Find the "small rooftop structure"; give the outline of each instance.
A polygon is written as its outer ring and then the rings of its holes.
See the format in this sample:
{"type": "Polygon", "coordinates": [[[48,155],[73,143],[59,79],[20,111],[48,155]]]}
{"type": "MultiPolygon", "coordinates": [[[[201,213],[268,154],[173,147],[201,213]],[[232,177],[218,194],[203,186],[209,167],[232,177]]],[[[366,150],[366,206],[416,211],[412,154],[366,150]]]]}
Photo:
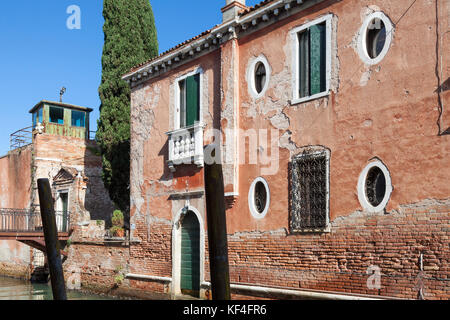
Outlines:
{"type": "Polygon", "coordinates": [[[17,149],[32,143],[32,133],[38,130],[39,133],[43,133],[90,140],[91,139],[90,124],[89,116],[93,109],[65,103],[43,100],[38,103],[28,112],[32,114],[32,126],[20,130],[10,135],[10,150],[17,149]]]}

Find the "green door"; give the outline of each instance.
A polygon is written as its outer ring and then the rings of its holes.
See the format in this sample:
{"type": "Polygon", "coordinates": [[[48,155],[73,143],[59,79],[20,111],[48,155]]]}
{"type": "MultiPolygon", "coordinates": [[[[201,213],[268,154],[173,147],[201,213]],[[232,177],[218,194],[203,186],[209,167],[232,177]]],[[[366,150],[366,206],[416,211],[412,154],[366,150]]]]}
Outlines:
{"type": "Polygon", "coordinates": [[[198,220],[196,216],[193,212],[189,211],[183,220],[182,224],[181,247],[181,289],[182,293],[198,297],[200,288],[200,228],[198,220]]]}

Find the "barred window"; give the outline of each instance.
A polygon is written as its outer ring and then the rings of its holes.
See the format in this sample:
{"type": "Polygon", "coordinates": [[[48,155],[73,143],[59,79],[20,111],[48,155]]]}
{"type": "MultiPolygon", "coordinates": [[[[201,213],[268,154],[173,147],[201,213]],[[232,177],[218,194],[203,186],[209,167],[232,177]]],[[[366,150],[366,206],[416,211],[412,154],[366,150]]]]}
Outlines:
{"type": "Polygon", "coordinates": [[[291,232],[323,231],[328,227],[329,219],[329,173],[329,153],[325,150],[319,151],[315,150],[313,151],[306,151],[293,159],[290,168],[291,190],[290,209],[291,213],[290,220],[291,232]]]}

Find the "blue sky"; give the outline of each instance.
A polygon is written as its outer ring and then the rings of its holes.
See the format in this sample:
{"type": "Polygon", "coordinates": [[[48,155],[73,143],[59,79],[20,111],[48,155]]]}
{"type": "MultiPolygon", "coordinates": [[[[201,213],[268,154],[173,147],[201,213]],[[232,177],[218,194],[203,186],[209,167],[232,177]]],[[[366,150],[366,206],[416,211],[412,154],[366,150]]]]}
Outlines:
{"type": "MultiPolygon", "coordinates": [[[[94,108],[91,120],[96,130],[96,122],[99,116],[99,107],[98,88],[101,77],[101,59],[103,44],[103,31],[102,0],[17,0],[13,1],[2,1],[0,5],[0,64],[1,68],[0,87],[2,116],[0,122],[0,156],[9,152],[9,135],[18,130],[31,125],[31,115],[27,112],[41,99],[59,101],[59,92],[62,86],[67,88],[63,102],[94,108]],[[81,30],[69,30],[66,26],[66,22],[70,15],[65,12],[70,5],[78,5],[81,10],[81,30]]],[[[160,53],[222,22],[220,8],[224,6],[226,0],[191,0],[187,1],[151,0],[158,34],[160,53]]],[[[247,0],[247,5],[254,5],[261,0],[247,0]]]]}

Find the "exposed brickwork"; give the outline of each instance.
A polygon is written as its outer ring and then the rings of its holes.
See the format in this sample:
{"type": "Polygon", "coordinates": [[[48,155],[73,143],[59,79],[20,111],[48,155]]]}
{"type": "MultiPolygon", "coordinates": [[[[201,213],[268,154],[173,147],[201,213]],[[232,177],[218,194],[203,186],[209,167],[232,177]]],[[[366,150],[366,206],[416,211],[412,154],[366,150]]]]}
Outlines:
{"type": "Polygon", "coordinates": [[[338,219],[332,223],[332,233],[317,235],[288,235],[284,229],[277,233],[248,233],[236,234],[229,237],[229,256],[232,282],[252,283],[261,285],[299,289],[311,289],[366,294],[415,299],[418,295],[420,269],[419,268],[419,255],[423,254],[423,285],[425,297],[431,299],[450,299],[449,267],[450,251],[448,244],[450,206],[449,202],[430,201],[419,205],[405,207],[398,211],[383,215],[368,215],[358,211],[349,217],[338,219]],[[369,266],[378,266],[381,270],[381,290],[370,290],[367,285],[369,266]]]}
{"type": "Polygon", "coordinates": [[[115,277],[121,274],[126,274],[129,261],[129,249],[125,246],[117,244],[103,244],[75,243],[69,247],[68,251],[69,255],[69,259],[65,261],[64,266],[66,281],[80,281],[82,288],[89,289],[104,293],[109,293],[117,287],[115,277]]]}
{"type": "Polygon", "coordinates": [[[131,261],[130,271],[133,273],[158,276],[163,277],[172,277],[172,256],[171,258],[172,244],[171,237],[172,231],[172,226],[164,223],[158,223],[154,222],[150,224],[150,230],[147,229],[147,226],[140,223],[135,231],[134,236],[143,240],[140,244],[133,244],[130,249],[130,263],[131,261]]]}

